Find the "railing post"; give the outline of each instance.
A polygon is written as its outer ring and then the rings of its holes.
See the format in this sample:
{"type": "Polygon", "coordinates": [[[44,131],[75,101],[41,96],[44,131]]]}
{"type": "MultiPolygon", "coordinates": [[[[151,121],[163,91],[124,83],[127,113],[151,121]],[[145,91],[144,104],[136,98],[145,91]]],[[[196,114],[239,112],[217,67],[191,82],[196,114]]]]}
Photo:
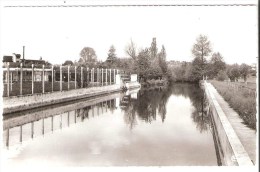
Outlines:
{"type": "Polygon", "coordinates": [[[105,70],[105,78],[106,80],[105,85],[107,85],[107,67],[105,70]]]}
{"type": "Polygon", "coordinates": [[[54,89],[54,66],[52,64],[52,93],[54,89]]]}
{"type": "Polygon", "coordinates": [[[101,70],[101,84],[103,87],[103,67],[101,70]]]}
{"type": "Polygon", "coordinates": [[[110,85],[109,83],[110,86],[112,82],[111,81],[112,75],[111,71],[113,70],[109,69],[110,73],[109,71],[110,75],[110,83],[109,81],[110,85]]]}
{"type": "Polygon", "coordinates": [[[32,64],[32,94],[34,94],[34,64],[32,64]]]}
{"type": "Polygon", "coordinates": [[[77,70],[76,65],[75,67],[75,90],[77,87],[77,72],[76,74],[77,70]]]}
{"type": "Polygon", "coordinates": [[[44,70],[45,66],[43,64],[42,69],[42,93],[45,93],[45,71],[44,70]]]}
{"type": "Polygon", "coordinates": [[[68,65],[68,91],[70,88],[70,65],[68,65]]]}
{"type": "Polygon", "coordinates": [[[83,88],[83,67],[81,67],[81,88],[83,88]]]}
{"type": "Polygon", "coordinates": [[[116,77],[116,69],[114,69],[114,81],[113,79],[115,85],[116,81],[115,83],[116,77]]]}
{"type": "Polygon", "coordinates": [[[97,84],[99,87],[99,68],[97,68],[97,84]]]}
{"type": "Polygon", "coordinates": [[[62,66],[60,66],[60,91],[62,91],[62,66]]]}
{"type": "Polygon", "coordinates": [[[12,83],[13,79],[13,72],[11,72],[11,76],[10,74],[11,78],[11,81],[10,79],[11,83],[11,91],[12,93],[12,89],[13,81],[12,83]]]}
{"type": "Polygon", "coordinates": [[[7,79],[6,77],[7,81],[7,97],[11,96],[10,95],[10,77],[9,79],[10,75],[10,69],[9,68],[10,62],[8,62],[7,65],[7,79]]]}
{"type": "Polygon", "coordinates": [[[22,92],[23,89],[22,90],[23,85],[23,63],[21,63],[20,66],[20,95],[24,94],[23,93],[23,90],[22,92]]]}

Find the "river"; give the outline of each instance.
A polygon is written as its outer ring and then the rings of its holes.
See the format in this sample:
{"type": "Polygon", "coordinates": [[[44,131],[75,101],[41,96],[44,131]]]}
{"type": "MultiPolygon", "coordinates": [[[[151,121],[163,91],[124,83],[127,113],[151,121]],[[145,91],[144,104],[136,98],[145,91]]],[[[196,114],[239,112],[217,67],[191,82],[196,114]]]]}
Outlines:
{"type": "Polygon", "coordinates": [[[35,166],[39,167],[50,166],[122,166],[215,166],[219,165],[217,158],[212,131],[210,116],[206,113],[207,108],[203,91],[198,85],[192,84],[175,84],[168,87],[133,90],[123,93],[115,93],[90,99],[81,100],[59,105],[52,106],[11,114],[4,116],[3,123],[3,146],[2,151],[4,159],[3,164],[7,167],[22,167],[35,166]]]}

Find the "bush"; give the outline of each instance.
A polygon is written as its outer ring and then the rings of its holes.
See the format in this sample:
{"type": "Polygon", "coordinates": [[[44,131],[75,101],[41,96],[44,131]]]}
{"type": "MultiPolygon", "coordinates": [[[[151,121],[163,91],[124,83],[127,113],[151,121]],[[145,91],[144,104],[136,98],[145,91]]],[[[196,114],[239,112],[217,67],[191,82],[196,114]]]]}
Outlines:
{"type": "Polygon", "coordinates": [[[226,72],[221,70],[221,71],[218,72],[217,77],[218,82],[219,81],[223,81],[228,79],[227,73],[226,72]]]}

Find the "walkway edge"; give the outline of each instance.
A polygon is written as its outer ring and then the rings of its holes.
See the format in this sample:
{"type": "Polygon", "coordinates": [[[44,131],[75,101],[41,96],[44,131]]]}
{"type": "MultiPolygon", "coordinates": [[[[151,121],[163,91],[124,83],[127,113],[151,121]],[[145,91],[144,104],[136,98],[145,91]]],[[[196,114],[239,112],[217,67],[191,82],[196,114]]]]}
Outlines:
{"type": "Polygon", "coordinates": [[[215,109],[218,116],[223,127],[225,133],[232,149],[234,155],[234,159],[240,167],[241,166],[253,166],[253,164],[249,156],[241,142],[234,130],[225,114],[215,97],[213,93],[213,87],[210,83],[204,82],[204,85],[207,97],[208,97],[211,107],[215,109]]]}

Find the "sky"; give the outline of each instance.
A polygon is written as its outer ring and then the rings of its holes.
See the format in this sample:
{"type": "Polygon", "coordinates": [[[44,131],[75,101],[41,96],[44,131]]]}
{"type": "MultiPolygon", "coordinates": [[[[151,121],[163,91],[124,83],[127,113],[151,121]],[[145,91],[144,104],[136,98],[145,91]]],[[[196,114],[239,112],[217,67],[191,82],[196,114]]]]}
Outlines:
{"type": "Polygon", "coordinates": [[[91,7],[79,8],[75,7],[65,8],[31,8],[19,7],[15,8],[5,7],[1,9],[1,50],[0,55],[12,55],[12,53],[22,54],[23,46],[25,46],[25,59],[38,59],[41,57],[53,64],[60,64],[67,60],[78,61],[80,52],[85,47],[92,47],[96,52],[98,60],[106,61],[108,51],[111,45],[115,45],[117,57],[127,57],[125,50],[126,46],[132,39],[139,49],[151,46],[152,38],[156,37],[158,50],[164,45],[167,53],[167,60],[190,61],[193,59],[191,51],[193,45],[200,34],[208,36],[213,48],[213,52],[219,52],[224,58],[225,62],[229,64],[236,63],[240,64],[245,63],[249,64],[256,63],[258,55],[257,10],[256,6],[228,6],[211,7],[207,6],[199,7],[182,7],[172,6],[170,7],[91,7]]]}

